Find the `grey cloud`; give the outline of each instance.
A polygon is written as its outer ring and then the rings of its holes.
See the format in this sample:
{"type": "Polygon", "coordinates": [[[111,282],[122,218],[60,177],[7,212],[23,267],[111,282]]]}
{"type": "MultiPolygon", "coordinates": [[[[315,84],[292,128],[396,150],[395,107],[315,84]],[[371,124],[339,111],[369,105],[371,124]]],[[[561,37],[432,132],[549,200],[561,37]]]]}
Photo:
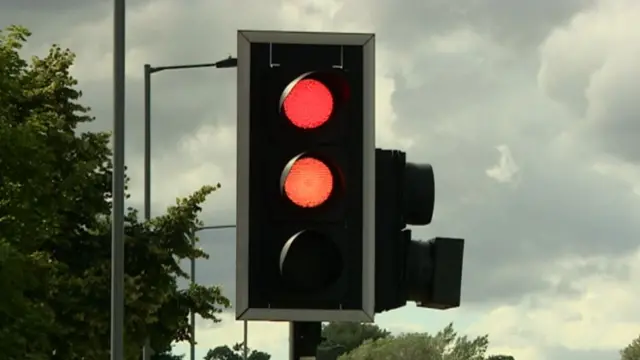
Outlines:
{"type": "MultiPolygon", "coordinates": [[[[135,13],[152,2],[145,0],[128,2],[127,48],[142,50],[145,55],[144,61],[156,66],[214,62],[235,53],[236,30],[245,26],[252,28],[269,28],[279,16],[278,7],[246,0],[234,3],[199,1],[180,3],[180,10],[167,14],[170,18],[148,18],[141,22],[135,13]]],[[[182,70],[153,74],[152,79],[152,100],[154,157],[173,151],[178,138],[195,131],[201,124],[214,124],[219,119],[231,125],[235,120],[235,70],[208,69],[182,70]]],[[[90,24],[112,14],[111,2],[100,0],[78,3],[71,1],[56,2],[56,11],[43,7],[34,7],[42,2],[18,2],[12,0],[3,7],[0,23],[18,23],[29,27],[34,33],[28,48],[37,51],[72,35],[77,25],[90,24]]],[[[143,112],[142,62],[132,65],[139,68],[139,78],[129,78],[127,82],[127,147],[130,157],[141,156],[143,112]]],[[[111,97],[113,92],[111,81],[89,82],[80,78],[80,87],[85,95],[83,101],[92,107],[96,122],[90,125],[89,129],[110,129],[112,118],[111,97]]],[[[83,43],[60,44],[78,52],[78,62],[86,61],[83,56],[84,46],[89,42],[106,56],[112,49],[112,30],[107,26],[101,33],[90,34],[95,39],[84,39],[76,35],[75,40],[87,41],[83,43]]],[[[112,72],[110,68],[101,69],[95,70],[112,72]]]]}
{"type": "MultiPolygon", "coordinates": [[[[640,154],[638,150],[636,136],[640,131],[640,124],[637,120],[640,108],[636,100],[640,94],[640,87],[635,80],[638,76],[638,32],[624,28],[617,30],[618,25],[631,23],[626,18],[633,19],[637,11],[623,6],[617,7],[608,2],[600,2],[599,6],[595,7],[576,16],[572,22],[560,28],[549,36],[542,45],[540,53],[541,65],[539,73],[540,86],[550,97],[564,104],[582,118],[581,126],[575,131],[591,137],[596,146],[626,161],[636,163],[640,162],[640,154]]],[[[635,2],[628,2],[632,7],[635,2]]]]}
{"type": "Polygon", "coordinates": [[[611,359],[615,359],[619,357],[619,352],[615,350],[602,350],[594,349],[590,350],[576,349],[572,349],[565,347],[554,347],[546,348],[544,352],[544,358],[551,360],[592,360],[611,359]]]}
{"type": "Polygon", "coordinates": [[[3,10],[8,11],[22,11],[26,12],[29,11],[33,13],[46,13],[65,12],[73,9],[84,8],[88,8],[103,5],[109,5],[113,3],[107,0],[91,0],[87,1],[79,0],[65,0],[53,2],[37,0],[3,0],[3,10]]]}
{"type": "Polygon", "coordinates": [[[559,149],[555,144],[558,137],[575,123],[575,118],[547,99],[536,88],[537,65],[526,57],[527,53],[515,50],[504,57],[477,64],[470,61],[477,54],[469,51],[456,55],[428,51],[412,60],[413,71],[396,74],[396,89],[393,95],[393,106],[400,120],[397,127],[398,133],[421,134],[413,147],[408,150],[411,160],[432,163],[436,173],[436,210],[433,224],[427,230],[415,229],[415,238],[427,239],[435,235],[464,237],[468,240],[465,255],[464,302],[468,305],[489,302],[519,302],[528,294],[547,292],[566,297],[573,297],[584,291],[572,285],[575,280],[595,274],[624,280],[627,269],[613,264],[637,246],[635,236],[640,230],[635,220],[640,214],[640,204],[632,195],[630,187],[590,170],[589,160],[595,153],[581,154],[559,149]],[[599,268],[583,267],[565,275],[558,285],[549,283],[545,278],[557,260],[568,256],[602,256],[610,258],[610,264],[599,268]],[[498,145],[508,145],[520,170],[514,184],[502,185],[486,176],[486,171],[499,160],[498,145]]]}
{"type": "MultiPolygon", "coordinates": [[[[443,54],[428,50],[413,59],[413,73],[395,75],[396,91],[393,96],[394,108],[399,117],[398,131],[419,138],[419,143],[408,151],[412,160],[431,162],[436,168],[438,212],[433,226],[427,231],[417,230],[415,236],[428,239],[427,232],[468,238],[465,269],[464,296],[467,305],[491,302],[519,302],[527,293],[552,292],[562,296],[574,296],[580,291],[570,285],[573,279],[593,273],[588,268],[554,286],[545,280],[541,271],[566,255],[610,255],[613,259],[635,247],[631,240],[638,229],[632,222],[638,206],[625,194],[626,189],[617,187],[608,180],[585,169],[583,163],[574,164],[571,157],[559,157],[549,149],[551,142],[566,126],[566,116],[536,91],[535,77],[538,64],[517,48],[498,56],[491,53],[491,48],[481,44],[476,53],[443,54]],[[501,186],[485,175],[485,170],[496,163],[499,155],[494,147],[502,144],[510,146],[516,161],[522,169],[520,185],[516,188],[501,186]],[[628,209],[624,213],[599,209],[628,209]],[[615,240],[601,241],[614,233],[615,240]],[[477,57],[485,58],[483,62],[476,62],[477,57]]],[[[195,72],[180,74],[161,74],[154,82],[154,127],[163,133],[154,132],[154,141],[169,144],[165,150],[170,152],[177,136],[196,127],[213,104],[191,90],[186,93],[196,101],[182,99],[184,107],[171,109],[173,102],[178,103],[181,87],[207,88],[195,72]],[[180,125],[171,122],[175,116],[192,116],[180,125]]],[[[213,265],[233,271],[233,259],[229,257],[213,265]]],[[[179,50],[170,54],[190,53],[190,44],[170,43],[179,50]]],[[[211,71],[211,77],[225,77],[229,75],[211,71]]]]}
{"type": "MultiPolygon", "coordinates": [[[[608,276],[624,280],[627,269],[615,263],[623,256],[637,248],[636,235],[640,228],[635,220],[640,214],[640,203],[632,198],[629,189],[618,186],[602,176],[572,167],[570,172],[560,168],[569,164],[554,164],[548,160],[539,164],[521,160],[522,166],[527,169],[519,186],[513,189],[482,181],[482,173],[467,172],[468,186],[482,193],[476,202],[462,204],[438,200],[440,205],[454,207],[443,216],[437,216],[429,233],[434,234],[465,237],[468,241],[465,252],[464,293],[466,302],[503,301],[506,297],[518,302],[525,294],[551,290],[563,296],[575,295],[576,289],[568,285],[577,279],[593,275],[608,276]],[[594,268],[584,267],[577,269],[552,290],[544,278],[557,260],[567,256],[595,256],[610,257],[610,264],[594,268]],[[485,188],[479,188],[478,183],[485,182],[485,188]]],[[[436,183],[439,189],[449,187],[447,180],[436,183]]],[[[446,172],[454,166],[439,169],[440,173],[446,172]]]]}
{"type": "MultiPolygon", "coordinates": [[[[153,158],[159,159],[167,153],[174,152],[179,141],[183,136],[194,133],[202,124],[215,125],[233,124],[235,120],[232,113],[235,96],[235,71],[231,70],[227,71],[219,69],[205,68],[198,71],[176,71],[156,74],[152,76],[151,87],[151,129],[153,158]]],[[[127,83],[127,96],[126,141],[127,151],[132,157],[141,156],[144,149],[143,135],[144,118],[143,103],[144,89],[142,79],[130,79],[127,83]]],[[[96,121],[84,129],[88,130],[110,130],[112,126],[112,103],[104,100],[111,96],[113,90],[110,84],[103,82],[82,82],[81,86],[84,94],[83,102],[92,108],[92,112],[96,117],[96,121]]],[[[216,154],[211,154],[214,160],[216,154]]],[[[144,69],[140,66],[141,74],[144,69]]]]}
{"type": "Polygon", "coordinates": [[[212,230],[207,233],[203,232],[200,236],[201,241],[200,246],[210,255],[210,259],[201,260],[196,263],[196,281],[200,284],[210,286],[214,285],[222,287],[223,293],[231,302],[232,306],[227,312],[235,312],[236,294],[235,239],[235,230],[212,230]]]}
{"type": "MultiPolygon", "coordinates": [[[[592,77],[590,96],[590,106],[587,112],[587,116],[592,122],[593,126],[592,130],[594,137],[602,141],[606,150],[628,161],[640,163],[640,152],[638,148],[638,136],[640,132],[640,122],[637,118],[640,114],[640,104],[637,100],[640,96],[640,85],[634,80],[640,74],[635,67],[628,64],[618,64],[614,62],[608,64],[592,77]]],[[[629,55],[635,58],[634,63],[639,59],[634,55],[629,55]]]]}
{"type": "Polygon", "coordinates": [[[335,18],[340,21],[364,22],[362,17],[375,25],[376,29],[391,47],[402,49],[410,48],[421,42],[425,37],[434,34],[441,34],[456,28],[471,28],[475,31],[496,38],[502,43],[521,48],[529,48],[538,44],[553,27],[566,21],[572,15],[594,1],[588,0],[568,0],[559,2],[552,0],[537,1],[515,0],[492,0],[486,1],[468,0],[452,2],[444,0],[422,1],[418,0],[405,2],[399,7],[397,2],[389,0],[376,0],[374,1],[347,1],[335,18]],[[368,11],[364,12],[365,7],[368,11]]]}
{"type": "MultiPolygon", "coordinates": [[[[232,304],[235,304],[235,229],[222,229],[218,230],[203,231],[199,234],[200,240],[199,246],[210,255],[210,259],[201,259],[196,261],[196,279],[197,283],[208,286],[221,286],[223,290],[223,294],[231,300],[232,304]]],[[[190,263],[187,259],[181,262],[181,268],[188,273],[190,272],[190,263]]],[[[186,287],[189,280],[182,280],[179,284],[180,287],[186,287]]]]}
{"type": "Polygon", "coordinates": [[[61,39],[70,30],[70,24],[75,24],[100,20],[106,12],[112,11],[112,2],[105,0],[92,0],[88,1],[78,0],[47,1],[35,0],[3,0],[0,15],[0,29],[10,25],[22,25],[30,29],[34,34],[29,43],[29,47],[33,48],[43,44],[58,43],[61,39]]]}
{"type": "MultiPolygon", "coordinates": [[[[364,5],[360,1],[346,1],[334,20],[338,22],[369,15],[379,35],[379,46],[407,55],[414,65],[409,74],[400,71],[392,72],[397,83],[392,105],[399,118],[397,130],[418,140],[409,153],[411,160],[432,162],[437,174],[437,212],[434,224],[425,230],[416,230],[415,237],[426,239],[435,234],[467,237],[464,292],[466,306],[491,302],[516,302],[527,294],[548,291],[568,297],[575,293],[570,277],[553,286],[544,279],[541,272],[558,259],[569,254],[610,256],[613,261],[637,246],[632,240],[640,229],[635,220],[640,214],[638,202],[630,198],[629,190],[587,170],[586,160],[553,152],[551,142],[573,119],[537,92],[535,80],[538,59],[530,57],[529,48],[541,41],[552,27],[562,23],[590,1],[461,1],[453,9],[450,1],[408,2],[400,7],[396,2],[377,0],[364,5]],[[495,55],[492,47],[481,47],[477,53],[443,54],[419,47],[433,34],[446,34],[462,26],[497,39],[504,47],[502,55],[495,55]],[[484,171],[495,164],[499,156],[494,147],[507,144],[522,170],[518,187],[503,186],[488,178],[484,171]]],[[[127,45],[143,55],[134,66],[142,73],[142,62],[158,65],[211,62],[235,53],[235,33],[238,28],[278,28],[282,20],[279,8],[269,3],[244,0],[236,3],[195,1],[181,4],[181,10],[149,23],[131,21],[127,45]]],[[[178,140],[206,123],[234,123],[234,71],[203,69],[153,75],[153,162],[175,151],[178,140]]],[[[3,7],[2,23],[13,13],[43,34],[39,43],[66,37],[74,25],[104,17],[112,10],[99,1],[85,6],[62,6],[60,12],[47,15],[44,8],[27,18],[25,10],[3,7]],[[73,7],[79,13],[71,17],[73,7]],[[49,15],[51,22],[42,21],[49,15]]],[[[206,284],[223,284],[227,295],[234,299],[234,233],[226,230],[201,234],[203,246],[213,258],[198,263],[198,280],[206,284]]],[[[142,149],[142,85],[138,77],[127,82],[127,132],[128,160],[140,157],[142,149]]],[[[91,82],[79,80],[97,119],[94,128],[111,128],[111,81],[91,82]]],[[[575,278],[596,272],[621,277],[626,269],[604,268],[574,273],[575,278]]],[[[105,55],[111,50],[111,32],[106,30],[95,43],[105,55]]],[[[228,160],[212,154],[208,161],[229,164],[228,160]]],[[[169,171],[153,177],[161,182],[172,178],[169,171]]],[[[135,7],[151,3],[140,1],[135,7]]]]}

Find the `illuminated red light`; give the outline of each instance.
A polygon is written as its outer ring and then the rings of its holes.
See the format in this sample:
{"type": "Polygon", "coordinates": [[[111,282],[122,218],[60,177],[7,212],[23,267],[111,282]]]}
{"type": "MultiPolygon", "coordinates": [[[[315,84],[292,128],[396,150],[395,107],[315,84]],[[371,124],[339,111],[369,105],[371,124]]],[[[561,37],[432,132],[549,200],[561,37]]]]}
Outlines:
{"type": "Polygon", "coordinates": [[[334,99],[332,94],[328,87],[318,80],[312,79],[302,79],[296,83],[286,96],[282,105],[285,116],[296,126],[303,129],[313,129],[319,127],[328,121],[331,116],[334,109],[334,99]]]}
{"type": "Polygon", "coordinates": [[[333,191],[334,183],[333,175],[329,167],[323,162],[314,158],[308,157],[299,159],[294,162],[286,176],[284,183],[284,192],[291,202],[299,206],[305,208],[313,208],[321,205],[327,201],[333,191]]]}

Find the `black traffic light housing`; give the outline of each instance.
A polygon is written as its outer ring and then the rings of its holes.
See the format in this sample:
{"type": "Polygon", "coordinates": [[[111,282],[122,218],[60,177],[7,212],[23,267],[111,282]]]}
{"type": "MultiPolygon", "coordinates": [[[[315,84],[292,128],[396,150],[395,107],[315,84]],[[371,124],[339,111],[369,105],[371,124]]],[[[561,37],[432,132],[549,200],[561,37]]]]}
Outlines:
{"type": "Polygon", "coordinates": [[[405,305],[407,301],[415,301],[419,306],[437,309],[446,309],[460,306],[461,285],[464,239],[459,239],[438,237],[427,242],[412,240],[411,230],[406,229],[406,225],[428,225],[432,221],[435,202],[435,181],[432,167],[427,164],[415,164],[406,162],[406,153],[396,150],[376,149],[376,290],[375,309],[377,313],[394,309],[405,305]]]}
{"type": "Polygon", "coordinates": [[[237,248],[236,317],[241,320],[308,321],[372,321],[374,316],[375,206],[375,178],[374,93],[374,36],[370,34],[348,34],[259,31],[238,31],[237,248]]]}

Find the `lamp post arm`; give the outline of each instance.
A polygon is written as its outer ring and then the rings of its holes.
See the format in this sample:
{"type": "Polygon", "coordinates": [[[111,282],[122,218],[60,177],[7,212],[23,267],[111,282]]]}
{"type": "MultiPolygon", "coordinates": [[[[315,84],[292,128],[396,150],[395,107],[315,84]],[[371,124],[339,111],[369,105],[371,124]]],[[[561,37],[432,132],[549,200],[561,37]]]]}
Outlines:
{"type": "Polygon", "coordinates": [[[218,61],[214,63],[204,63],[192,64],[172,65],[166,66],[150,67],[150,73],[156,73],[161,71],[170,70],[190,69],[199,68],[215,67],[218,68],[232,68],[237,67],[237,58],[229,57],[229,58],[218,61]]]}

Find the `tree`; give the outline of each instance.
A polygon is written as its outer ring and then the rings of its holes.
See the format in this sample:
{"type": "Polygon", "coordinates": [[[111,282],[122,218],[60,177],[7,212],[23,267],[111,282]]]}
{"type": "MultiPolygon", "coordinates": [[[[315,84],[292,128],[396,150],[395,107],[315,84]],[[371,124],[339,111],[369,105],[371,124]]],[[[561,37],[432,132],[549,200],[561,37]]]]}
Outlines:
{"type": "Polygon", "coordinates": [[[348,352],[358,347],[368,340],[376,340],[389,337],[392,334],[386,330],[380,328],[374,324],[364,324],[352,322],[333,322],[322,326],[322,335],[326,340],[320,346],[320,350],[331,348],[338,346],[342,347],[342,352],[348,352]]]}
{"type": "Polygon", "coordinates": [[[11,31],[6,35],[0,32],[0,284],[3,294],[0,298],[0,346],[6,358],[23,358],[24,354],[32,353],[31,359],[43,359],[49,354],[50,346],[47,334],[56,328],[52,309],[35,297],[50,281],[49,274],[53,267],[48,258],[48,254],[38,250],[38,245],[53,233],[52,229],[60,223],[52,211],[56,204],[48,199],[56,200],[53,184],[48,183],[48,168],[39,165],[51,157],[47,148],[38,141],[38,126],[32,123],[16,126],[11,122],[12,114],[22,111],[12,99],[26,97],[20,83],[9,74],[22,75],[24,64],[17,52],[24,40],[24,31],[11,31]],[[39,203],[38,211],[33,211],[34,201],[39,203]]]}
{"type": "Polygon", "coordinates": [[[620,351],[621,359],[622,360],[640,360],[640,336],[632,340],[632,341],[629,345],[620,351]]]}
{"type": "MultiPolygon", "coordinates": [[[[75,55],[54,45],[44,58],[33,57],[29,63],[20,57],[19,51],[30,34],[25,28],[13,26],[0,34],[0,284],[3,294],[0,298],[0,344],[3,359],[52,360],[108,359],[110,318],[111,186],[112,171],[109,133],[80,133],[77,125],[93,121],[88,109],[78,103],[82,93],[75,89],[77,81],[69,74],[75,55]]],[[[207,320],[219,321],[216,315],[229,305],[220,288],[195,285],[185,290],[178,290],[177,279],[189,276],[179,268],[179,260],[187,258],[207,258],[207,254],[198,248],[195,233],[201,225],[198,215],[207,196],[219,188],[219,184],[204,187],[189,197],[180,200],[163,215],[148,221],[139,221],[136,210],[128,209],[125,226],[126,239],[125,316],[127,359],[138,359],[145,338],[150,337],[152,347],[158,352],[168,351],[173,341],[190,340],[187,315],[192,310],[207,320]]]]}
{"type": "Polygon", "coordinates": [[[465,336],[460,336],[452,329],[454,325],[450,324],[435,335],[415,333],[388,337],[374,341],[368,341],[353,351],[341,356],[339,360],[367,360],[371,359],[382,360],[430,360],[434,359],[451,360],[483,360],[488,346],[488,335],[482,336],[471,339],[465,336]]]}
{"type": "MultiPolygon", "coordinates": [[[[243,343],[237,343],[232,347],[226,346],[219,346],[215,348],[208,351],[204,359],[205,360],[244,360],[244,350],[243,343]]],[[[264,352],[248,349],[248,360],[270,360],[272,356],[264,352]]]]}
{"type": "Polygon", "coordinates": [[[151,356],[151,360],[183,360],[185,356],[183,355],[175,355],[168,351],[160,353],[157,353],[151,356]]]}

